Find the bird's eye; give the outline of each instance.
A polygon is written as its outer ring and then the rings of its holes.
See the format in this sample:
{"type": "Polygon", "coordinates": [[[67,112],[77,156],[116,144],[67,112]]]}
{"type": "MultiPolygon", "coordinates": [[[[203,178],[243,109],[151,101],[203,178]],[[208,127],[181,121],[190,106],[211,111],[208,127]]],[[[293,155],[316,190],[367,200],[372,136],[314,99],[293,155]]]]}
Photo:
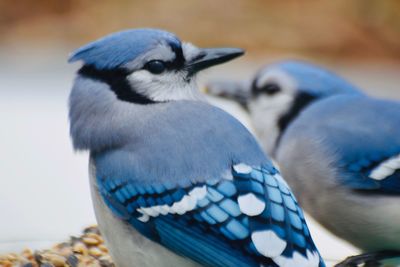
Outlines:
{"type": "Polygon", "coordinates": [[[152,73],[155,74],[160,74],[165,71],[166,67],[165,63],[163,61],[157,60],[152,60],[154,61],[150,61],[143,67],[152,73]]]}
{"type": "Polygon", "coordinates": [[[266,84],[261,90],[264,92],[269,95],[273,95],[279,92],[280,90],[281,92],[281,89],[279,85],[275,83],[268,83],[270,84],[266,84]]]}
{"type": "Polygon", "coordinates": [[[253,93],[253,94],[257,95],[262,94],[273,95],[281,91],[281,87],[278,84],[274,83],[269,83],[260,88],[254,88],[253,93]]]}

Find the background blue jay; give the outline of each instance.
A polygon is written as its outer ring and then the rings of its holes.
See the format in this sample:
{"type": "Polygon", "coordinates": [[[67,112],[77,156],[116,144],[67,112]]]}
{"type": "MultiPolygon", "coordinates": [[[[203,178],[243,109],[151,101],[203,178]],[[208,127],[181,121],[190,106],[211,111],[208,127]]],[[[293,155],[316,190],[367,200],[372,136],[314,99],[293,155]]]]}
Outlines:
{"type": "MultiPolygon", "coordinates": [[[[376,99],[364,94],[357,88],[335,74],[316,66],[303,62],[283,61],[262,68],[251,83],[218,82],[209,85],[209,93],[233,99],[242,104],[249,112],[263,148],[275,158],[283,174],[299,199],[300,204],[316,219],[333,233],[367,252],[386,251],[382,256],[400,255],[400,102],[376,99]]],[[[368,257],[353,258],[354,262],[377,259],[380,255],[373,253],[368,257]]]]}
{"type": "Polygon", "coordinates": [[[223,111],[204,102],[195,84],[195,74],[202,69],[227,61],[243,54],[243,50],[230,48],[210,49],[200,49],[188,43],[182,43],[174,34],[154,29],[135,29],[112,34],[78,49],[70,58],[71,62],[81,60],[84,64],[78,72],[70,97],[70,130],[75,150],[90,150],[90,167],[92,196],[99,226],[117,266],[238,266],[325,266],[310,236],[302,211],[286,183],[264,154],[250,133],[235,119],[223,111]]]}

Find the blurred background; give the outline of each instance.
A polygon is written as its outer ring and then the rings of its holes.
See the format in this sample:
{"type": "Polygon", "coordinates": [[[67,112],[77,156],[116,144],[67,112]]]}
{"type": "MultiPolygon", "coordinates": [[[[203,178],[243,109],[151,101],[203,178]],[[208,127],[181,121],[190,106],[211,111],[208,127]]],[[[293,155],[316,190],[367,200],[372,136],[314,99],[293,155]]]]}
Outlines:
{"type": "MultiPolygon", "coordinates": [[[[342,0],[274,1],[258,0],[184,1],[174,0],[122,1],[49,0],[21,1],[0,0],[0,150],[0,253],[13,251],[18,252],[26,247],[43,248],[77,233],[84,227],[95,222],[89,195],[87,171],[87,153],[73,153],[70,143],[68,131],[67,98],[75,72],[80,64],[70,65],[66,63],[69,53],[74,49],[105,34],[127,28],[144,27],[158,27],[174,32],[183,39],[200,46],[235,46],[247,49],[247,55],[231,63],[211,69],[200,78],[200,84],[211,79],[224,78],[247,79],[262,65],[275,60],[291,58],[308,60],[327,66],[373,94],[381,97],[400,98],[400,0],[342,0]]],[[[337,260],[357,252],[354,248],[333,237],[315,223],[310,223],[315,241],[326,259],[337,260]]],[[[238,116],[247,124],[247,117],[233,104],[212,99],[212,101],[238,116]]]]}

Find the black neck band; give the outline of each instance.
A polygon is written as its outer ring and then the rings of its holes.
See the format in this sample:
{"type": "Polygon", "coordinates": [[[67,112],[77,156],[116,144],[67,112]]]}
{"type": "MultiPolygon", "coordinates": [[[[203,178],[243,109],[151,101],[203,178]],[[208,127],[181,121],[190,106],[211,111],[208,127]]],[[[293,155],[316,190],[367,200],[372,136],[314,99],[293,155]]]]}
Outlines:
{"type": "Polygon", "coordinates": [[[303,92],[299,92],[296,96],[293,104],[288,112],[281,117],[279,118],[278,123],[279,135],[275,143],[274,152],[273,151],[274,155],[279,145],[280,140],[288,126],[294,119],[296,119],[300,112],[307,106],[317,98],[318,97],[303,92]]]}

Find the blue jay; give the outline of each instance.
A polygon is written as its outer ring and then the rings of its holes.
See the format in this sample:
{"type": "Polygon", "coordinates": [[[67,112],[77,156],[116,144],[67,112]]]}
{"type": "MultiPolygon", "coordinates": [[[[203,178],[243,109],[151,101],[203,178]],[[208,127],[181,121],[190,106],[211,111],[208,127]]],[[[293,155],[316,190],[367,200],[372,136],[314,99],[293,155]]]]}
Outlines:
{"type": "Polygon", "coordinates": [[[220,82],[209,84],[209,93],[234,99],[247,109],[263,147],[275,159],[304,209],[330,231],[361,249],[371,253],[371,258],[363,256],[363,260],[376,260],[376,251],[398,251],[387,255],[400,255],[400,102],[377,99],[366,95],[360,90],[332,72],[304,62],[290,61],[283,61],[263,67],[250,83],[220,82]]]}
{"type": "Polygon", "coordinates": [[[325,266],[312,240],[301,209],[286,183],[262,151],[253,137],[237,120],[221,110],[206,103],[197,89],[195,81],[196,73],[203,69],[228,61],[243,54],[241,49],[225,48],[200,49],[189,43],[181,42],[174,34],[156,29],[133,29],[112,34],[82,47],[72,54],[69,61],[82,61],[83,65],[77,74],[69,100],[70,130],[75,150],[90,150],[90,181],[95,211],[99,226],[117,266],[222,266],[325,266]]]}

